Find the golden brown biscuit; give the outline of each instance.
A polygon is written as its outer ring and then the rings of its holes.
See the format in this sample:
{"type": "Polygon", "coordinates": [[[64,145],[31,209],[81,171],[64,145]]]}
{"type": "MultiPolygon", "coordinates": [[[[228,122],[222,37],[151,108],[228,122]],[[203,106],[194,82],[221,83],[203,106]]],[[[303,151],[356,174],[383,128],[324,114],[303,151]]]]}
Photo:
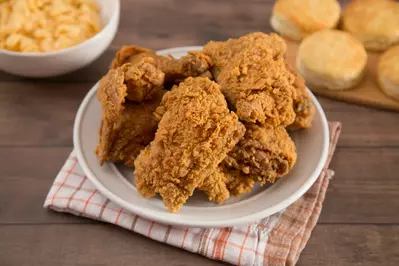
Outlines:
{"type": "Polygon", "coordinates": [[[334,28],[336,27],[339,21],[341,9],[338,1],[334,0],[277,0],[274,6],[271,21],[272,26],[276,31],[285,36],[295,40],[300,40],[309,35],[317,31],[334,28]]]}
{"type": "Polygon", "coordinates": [[[353,0],[346,8],[343,13],[342,28],[352,34],[361,41],[362,41],[367,50],[382,51],[399,42],[399,3],[392,0],[353,0]]]}
{"type": "Polygon", "coordinates": [[[337,30],[325,30],[313,34],[304,40],[300,45],[298,50],[296,62],[298,70],[305,79],[308,86],[311,87],[325,88],[333,90],[342,90],[352,88],[361,81],[367,61],[367,54],[361,42],[348,33],[337,30]]]}
{"type": "Polygon", "coordinates": [[[378,81],[382,91],[387,95],[394,99],[399,101],[399,44],[387,50],[381,57],[378,66],[378,81]]]}

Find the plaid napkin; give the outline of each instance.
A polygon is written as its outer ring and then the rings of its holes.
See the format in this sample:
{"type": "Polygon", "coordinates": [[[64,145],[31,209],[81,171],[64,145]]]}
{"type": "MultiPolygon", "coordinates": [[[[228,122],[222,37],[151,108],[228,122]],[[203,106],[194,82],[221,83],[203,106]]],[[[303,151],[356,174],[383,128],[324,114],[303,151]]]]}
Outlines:
{"type": "Polygon", "coordinates": [[[144,219],[120,207],[102,195],[90,182],[79,165],[73,151],[69,157],[56,178],[46,198],[44,207],[57,211],[71,213],[78,216],[82,216],[118,225],[158,241],[165,243],[200,254],[212,259],[224,261],[236,265],[294,265],[307,242],[320,214],[328,185],[333,173],[328,167],[340,133],[341,126],[339,122],[329,123],[330,133],[330,141],[329,158],[319,178],[307,193],[297,201],[286,209],[269,217],[254,222],[246,226],[219,228],[194,228],[166,225],[144,219]]]}

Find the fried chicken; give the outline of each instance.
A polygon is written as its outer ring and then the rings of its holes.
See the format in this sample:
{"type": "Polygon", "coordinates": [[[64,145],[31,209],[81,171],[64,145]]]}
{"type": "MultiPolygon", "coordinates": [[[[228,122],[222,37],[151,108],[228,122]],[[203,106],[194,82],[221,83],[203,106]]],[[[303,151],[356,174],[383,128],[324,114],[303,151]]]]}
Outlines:
{"type": "Polygon", "coordinates": [[[223,161],[221,165],[224,172],[228,174],[227,182],[227,186],[232,195],[238,195],[250,191],[254,185],[255,181],[259,181],[261,185],[268,183],[273,183],[280,177],[285,175],[291,170],[295,163],[297,157],[295,145],[290,137],[284,127],[280,126],[275,128],[268,125],[261,126],[254,124],[246,124],[246,131],[245,135],[223,161]]]}
{"type": "Polygon", "coordinates": [[[111,65],[111,68],[115,68],[127,63],[135,63],[145,57],[149,57],[153,58],[158,69],[165,73],[165,83],[176,84],[188,77],[195,77],[199,76],[211,78],[212,76],[209,70],[212,66],[212,62],[209,56],[200,51],[194,52],[189,52],[188,55],[184,56],[177,60],[170,56],[162,56],[158,55],[152,50],[136,46],[123,46],[117,53],[117,54],[111,65]]]}
{"type": "Polygon", "coordinates": [[[127,87],[124,82],[124,73],[121,68],[117,68],[119,69],[111,70],[99,81],[99,85],[97,91],[97,97],[101,104],[103,111],[103,115],[110,119],[114,119],[121,113],[124,108],[124,104],[126,99],[127,93],[127,87]]]}
{"type": "Polygon", "coordinates": [[[211,201],[221,204],[230,197],[230,191],[229,191],[227,186],[228,182],[228,176],[227,174],[222,167],[217,167],[213,173],[212,173],[204,179],[203,183],[199,185],[198,189],[206,193],[208,197],[208,200],[211,201]]]}
{"type": "Polygon", "coordinates": [[[153,50],[137,46],[130,45],[126,45],[121,47],[121,48],[116,54],[111,64],[110,69],[114,69],[119,67],[127,63],[131,63],[134,64],[138,62],[140,60],[146,57],[156,58],[157,56],[155,52],[153,50]]]}
{"type": "Polygon", "coordinates": [[[134,64],[128,63],[121,66],[121,70],[123,71],[124,75],[124,82],[127,87],[127,98],[132,101],[140,103],[145,100],[149,100],[159,91],[163,89],[164,80],[165,74],[155,66],[155,60],[149,57],[145,57],[134,64]]]}
{"type": "Polygon", "coordinates": [[[296,71],[288,64],[286,63],[287,69],[295,76],[295,80],[293,85],[296,91],[297,96],[294,100],[293,105],[294,103],[294,110],[296,114],[295,120],[293,124],[290,125],[286,128],[289,130],[295,130],[305,128],[310,128],[315,114],[315,107],[312,102],[311,98],[306,89],[305,81],[301,75],[296,71]]]}
{"type": "Polygon", "coordinates": [[[212,64],[210,57],[206,55],[201,51],[196,51],[194,52],[190,52],[186,55],[177,60],[170,57],[160,56],[157,57],[156,60],[159,68],[163,70],[166,74],[166,82],[173,83],[175,84],[183,80],[188,77],[198,77],[196,76],[207,77],[211,79],[213,78],[209,69],[211,68],[212,64]]]}
{"type": "Polygon", "coordinates": [[[147,102],[138,103],[128,102],[122,112],[116,120],[111,120],[103,118],[100,129],[100,141],[96,150],[98,156],[101,164],[105,161],[119,163],[123,163],[127,166],[134,167],[134,161],[142,149],[144,149],[152,140],[154,138],[158,123],[153,117],[153,113],[160,104],[161,97],[159,96],[147,102]]]}
{"type": "Polygon", "coordinates": [[[295,113],[293,109],[293,100],[295,97],[295,90],[292,85],[294,81],[294,76],[285,68],[284,57],[286,46],[284,40],[275,34],[267,35],[263,33],[252,33],[236,39],[230,39],[225,42],[209,42],[204,48],[204,52],[211,57],[214,65],[212,72],[217,83],[221,85],[223,93],[229,102],[234,108],[240,119],[247,122],[267,124],[275,126],[286,126],[292,124],[295,118],[295,113]]]}
{"type": "Polygon", "coordinates": [[[131,63],[126,63],[118,67],[109,70],[109,72],[103,77],[102,81],[103,85],[106,81],[108,87],[124,87],[126,91],[125,97],[134,102],[139,102],[151,99],[152,95],[163,88],[165,74],[156,67],[155,60],[150,57],[143,57],[131,63]]]}
{"type": "Polygon", "coordinates": [[[196,77],[198,78],[188,78],[170,91],[165,94],[160,105],[156,111],[156,117],[160,120],[154,140],[140,153],[135,162],[135,184],[141,195],[147,198],[159,193],[170,212],[177,212],[198,186],[203,184],[206,177],[210,177],[220,163],[244,134],[245,128],[238,120],[238,116],[228,110],[226,101],[220,90],[220,86],[206,78],[196,77]]]}
{"type": "Polygon", "coordinates": [[[247,175],[243,174],[240,170],[228,167],[222,162],[217,168],[215,172],[209,177],[205,178],[204,183],[199,186],[199,190],[204,191],[208,196],[208,200],[221,204],[230,197],[230,195],[238,196],[245,193],[249,192],[253,188],[256,179],[252,176],[247,175]]]}
{"type": "Polygon", "coordinates": [[[127,64],[122,67],[110,70],[107,75],[101,79],[97,93],[97,95],[101,103],[103,112],[99,135],[100,140],[96,148],[96,153],[101,165],[104,161],[117,162],[122,162],[133,168],[135,159],[141,150],[153,140],[158,123],[153,116],[153,113],[159,105],[163,95],[164,91],[159,88],[148,93],[146,86],[140,87],[136,87],[132,90],[130,85],[132,80],[126,81],[129,71],[134,71],[127,64]],[[125,98],[131,98],[131,92],[136,100],[142,99],[140,103],[129,101],[125,98]],[[151,98],[151,100],[144,101],[144,98],[151,98]],[[143,97],[136,97],[141,94],[143,97]]]}

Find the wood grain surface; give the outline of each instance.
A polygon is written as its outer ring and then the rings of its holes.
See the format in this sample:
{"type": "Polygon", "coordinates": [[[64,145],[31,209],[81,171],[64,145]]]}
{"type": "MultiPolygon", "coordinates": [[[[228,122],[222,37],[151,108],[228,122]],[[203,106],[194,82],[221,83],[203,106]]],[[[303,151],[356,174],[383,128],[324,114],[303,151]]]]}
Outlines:
{"type": "MultiPolygon", "coordinates": [[[[156,49],[205,44],[208,40],[220,40],[254,31],[271,32],[268,20],[274,1],[262,0],[243,1],[239,0],[200,1],[188,0],[122,0],[122,12],[119,32],[107,52],[87,68],[61,77],[37,80],[20,78],[0,72],[0,266],[10,266],[39,265],[43,266],[136,265],[218,265],[222,264],[191,253],[156,242],[117,227],[82,218],[48,211],[42,208],[45,197],[56,175],[72,148],[72,127],[77,108],[86,93],[105,72],[118,47],[124,44],[136,44],[156,49]]],[[[331,167],[336,173],[330,185],[320,219],[297,265],[393,265],[399,264],[399,115],[393,112],[383,111],[347,104],[318,97],[329,119],[343,121],[343,130],[331,167]]]]}

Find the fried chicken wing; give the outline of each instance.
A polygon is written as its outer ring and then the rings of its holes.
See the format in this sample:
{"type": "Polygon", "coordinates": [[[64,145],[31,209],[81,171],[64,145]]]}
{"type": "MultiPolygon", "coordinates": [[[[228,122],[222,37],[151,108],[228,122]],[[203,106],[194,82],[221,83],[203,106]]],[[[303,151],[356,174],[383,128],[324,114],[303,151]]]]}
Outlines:
{"type": "Polygon", "coordinates": [[[295,163],[297,157],[295,145],[290,137],[284,127],[280,126],[275,128],[268,125],[261,126],[254,124],[246,124],[246,132],[244,137],[225,158],[221,165],[226,173],[228,171],[227,185],[232,195],[238,195],[247,192],[252,189],[255,181],[259,181],[262,185],[268,183],[273,183],[280,177],[285,175],[291,170],[295,163]]]}
{"type": "Polygon", "coordinates": [[[212,72],[217,83],[221,85],[223,93],[229,102],[234,107],[237,114],[241,120],[254,123],[264,123],[276,126],[280,125],[285,126],[292,124],[295,118],[295,113],[293,109],[293,100],[295,97],[295,91],[292,85],[294,81],[294,76],[285,68],[284,57],[286,46],[284,40],[275,34],[267,35],[263,33],[252,33],[237,39],[230,39],[225,42],[210,42],[204,47],[204,52],[211,57],[214,65],[212,72]]]}
{"type": "Polygon", "coordinates": [[[220,86],[206,78],[188,78],[170,91],[165,94],[161,104],[156,111],[156,117],[160,120],[154,140],[140,153],[135,162],[135,183],[138,190],[144,197],[151,197],[158,193],[163,199],[165,206],[172,212],[177,212],[198,186],[203,184],[205,179],[213,173],[218,165],[244,134],[245,128],[238,120],[237,116],[228,110],[226,101],[220,90],[220,86]]]}
{"type": "MultiPolygon", "coordinates": [[[[160,89],[147,94],[147,96],[151,95],[151,100],[143,101],[139,103],[125,100],[129,96],[132,90],[126,81],[126,76],[130,75],[125,73],[131,71],[126,64],[120,68],[110,70],[107,75],[101,79],[97,93],[97,95],[101,103],[103,112],[99,135],[100,139],[96,149],[97,156],[102,165],[104,161],[117,162],[122,162],[131,167],[134,167],[134,161],[139,153],[154,137],[158,122],[154,118],[153,113],[159,105],[163,95],[164,91],[160,89]]],[[[143,88],[136,87],[135,92],[141,91],[146,92],[143,88]]],[[[135,97],[136,101],[139,98],[135,97]]]]}
{"type": "Polygon", "coordinates": [[[136,46],[123,46],[117,53],[117,54],[111,65],[111,68],[116,68],[126,63],[135,63],[145,57],[152,57],[155,61],[156,66],[163,72],[165,73],[165,82],[175,84],[188,77],[194,77],[201,76],[210,78],[212,76],[209,70],[212,66],[212,62],[209,56],[200,51],[194,52],[190,52],[185,56],[177,60],[170,56],[162,56],[158,55],[152,50],[136,46]]]}
{"type": "Polygon", "coordinates": [[[293,105],[294,103],[294,110],[296,115],[294,123],[287,127],[288,130],[295,130],[305,128],[310,128],[315,114],[315,107],[312,102],[311,98],[306,89],[305,81],[301,75],[296,71],[288,64],[286,64],[287,69],[295,76],[295,80],[293,85],[296,91],[297,96],[294,100],[293,105]]]}

